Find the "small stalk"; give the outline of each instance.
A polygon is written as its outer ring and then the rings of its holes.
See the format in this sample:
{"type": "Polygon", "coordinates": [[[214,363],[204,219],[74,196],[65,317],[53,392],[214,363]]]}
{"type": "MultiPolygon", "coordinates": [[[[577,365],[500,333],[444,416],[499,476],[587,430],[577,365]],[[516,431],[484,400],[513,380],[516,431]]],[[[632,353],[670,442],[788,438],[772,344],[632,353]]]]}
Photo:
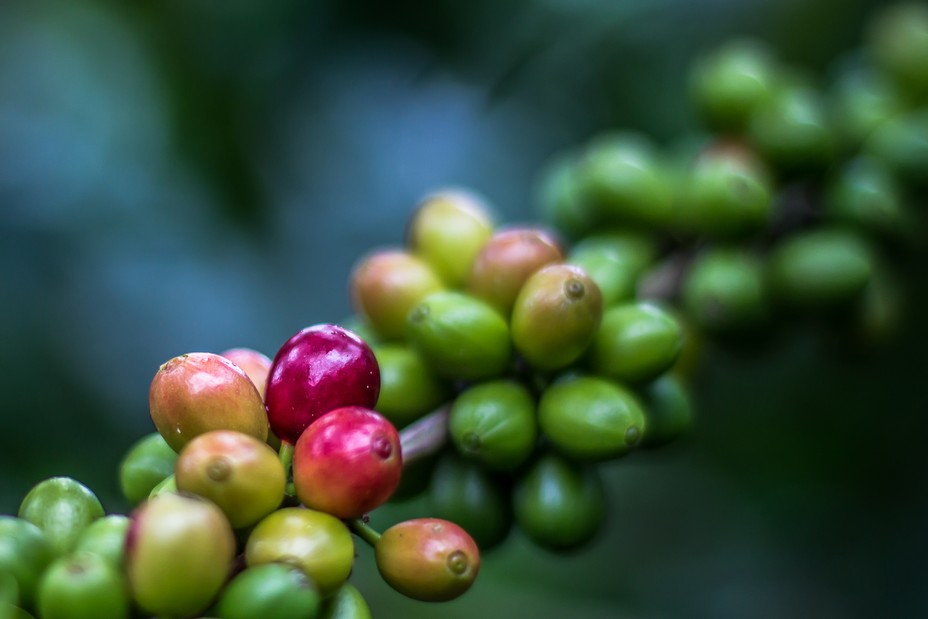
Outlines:
{"type": "Polygon", "coordinates": [[[353,532],[364,541],[373,548],[376,547],[377,543],[381,538],[381,534],[368,524],[363,517],[346,520],[346,523],[353,532]]]}
{"type": "Polygon", "coordinates": [[[400,433],[400,441],[404,467],[405,466],[434,454],[441,450],[448,441],[448,422],[451,405],[446,404],[423,417],[405,428],[400,433]]]}

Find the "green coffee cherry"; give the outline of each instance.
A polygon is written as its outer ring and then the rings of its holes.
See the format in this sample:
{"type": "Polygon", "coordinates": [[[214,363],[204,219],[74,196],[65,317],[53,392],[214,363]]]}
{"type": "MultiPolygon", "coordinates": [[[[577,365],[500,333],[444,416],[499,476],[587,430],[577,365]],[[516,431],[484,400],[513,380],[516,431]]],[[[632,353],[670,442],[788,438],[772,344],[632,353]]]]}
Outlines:
{"type": "Polygon", "coordinates": [[[903,112],[905,105],[900,95],[883,73],[857,63],[849,65],[839,76],[832,95],[832,103],[835,125],[839,141],[846,151],[855,152],[878,126],[903,112]]]}
{"type": "Polygon", "coordinates": [[[545,548],[558,551],[565,551],[577,548],[592,540],[600,530],[605,514],[604,489],[596,466],[577,464],[557,455],[549,453],[539,458],[517,483],[513,496],[514,513],[517,525],[535,543],[545,548]]]}
{"type": "Polygon", "coordinates": [[[896,83],[914,99],[924,100],[928,93],[928,64],[925,60],[928,56],[928,7],[922,3],[907,2],[896,4],[885,10],[874,19],[869,36],[869,50],[881,69],[891,76],[896,83]]]}
{"type": "Polygon", "coordinates": [[[600,323],[603,311],[602,298],[598,288],[591,278],[579,267],[565,264],[553,264],[536,271],[525,283],[516,299],[511,318],[512,341],[516,349],[527,362],[536,368],[544,370],[553,370],[563,368],[577,360],[588,347],[600,323]]]}
{"type": "Polygon", "coordinates": [[[825,104],[819,92],[806,85],[794,84],[783,88],[768,102],[758,109],[751,119],[749,134],[751,142],[758,150],[778,171],[787,174],[820,170],[830,162],[836,149],[835,138],[825,104]]]}
{"type": "Polygon", "coordinates": [[[872,268],[872,257],[869,247],[858,237],[842,230],[828,228],[804,232],[790,237],[773,250],[767,268],[769,288],[774,297],[785,305],[809,310],[830,308],[848,303],[859,295],[870,279],[872,268]]]}
{"type": "Polygon", "coordinates": [[[430,367],[443,376],[468,380],[489,378],[503,374],[509,366],[512,355],[508,323],[492,307],[481,301],[463,293],[446,291],[434,293],[428,296],[410,312],[407,321],[407,337],[412,347],[430,367]]]}
{"type": "Polygon", "coordinates": [[[602,460],[616,458],[626,454],[637,445],[647,431],[645,416],[640,403],[634,393],[618,384],[602,378],[589,376],[574,376],[554,383],[545,390],[539,402],[539,426],[553,447],[568,456],[579,459],[602,460]]]}
{"type": "Polygon", "coordinates": [[[656,244],[652,238],[640,234],[619,232],[612,232],[588,236],[575,245],[568,254],[566,259],[567,263],[581,268],[593,281],[600,290],[604,309],[622,302],[632,300],[635,296],[639,278],[644,271],[653,261],[656,255],[656,244]]]}
{"type": "Polygon", "coordinates": [[[280,509],[267,516],[255,526],[248,538],[245,550],[246,564],[252,566],[277,562],[287,563],[299,567],[314,581],[323,597],[335,592],[347,579],[352,568],[355,550],[351,535],[344,523],[331,515],[311,509],[294,507],[280,509]]]}
{"type": "Polygon", "coordinates": [[[31,522],[42,529],[56,555],[61,555],[70,552],[83,530],[95,520],[104,516],[104,510],[98,499],[91,490],[76,480],[68,477],[53,477],[45,480],[34,486],[26,496],[20,506],[19,517],[31,522]]]}
{"type": "Polygon", "coordinates": [[[711,333],[742,333],[756,329],[764,323],[769,314],[763,267],[758,259],[742,251],[724,249],[704,252],[692,264],[683,283],[682,292],[684,306],[696,324],[711,333]]]}
{"type": "Polygon", "coordinates": [[[19,603],[19,587],[17,579],[11,572],[0,570],[0,618],[6,619],[11,613],[13,608],[17,607],[19,603]]]}
{"type": "Polygon", "coordinates": [[[85,529],[78,538],[74,547],[74,552],[95,554],[104,558],[117,569],[121,569],[124,562],[124,550],[130,519],[124,515],[112,514],[96,520],[85,529]]]}
{"type": "Polygon", "coordinates": [[[155,486],[149,494],[149,499],[161,494],[168,493],[176,493],[177,491],[176,479],[174,474],[171,474],[155,486]]]}
{"type": "Polygon", "coordinates": [[[650,380],[670,368],[679,356],[682,346],[682,330],[677,321],[667,312],[649,301],[617,306],[606,311],[590,350],[590,364],[596,373],[621,381],[636,382],[650,380]]]}
{"type": "Polygon", "coordinates": [[[173,473],[177,454],[166,442],[160,433],[155,432],[144,437],[135,443],[125,455],[120,465],[119,478],[123,495],[132,506],[136,505],[147,498],[156,485],[173,473]]]}
{"type": "Polygon", "coordinates": [[[120,619],[130,617],[130,602],[124,577],[117,568],[105,558],[91,553],[76,553],[59,559],[50,566],[43,576],[38,589],[38,615],[44,619],[120,619]]]}
{"type": "Polygon", "coordinates": [[[426,261],[406,251],[398,249],[383,249],[372,252],[360,260],[351,274],[350,287],[353,304],[380,337],[386,340],[398,340],[404,338],[406,317],[410,310],[429,294],[444,288],[440,278],[426,261]]]}
{"type": "Polygon", "coordinates": [[[493,223],[489,208],[482,198],[470,192],[448,189],[427,196],[416,208],[409,220],[406,238],[407,245],[412,252],[426,261],[447,287],[460,288],[465,284],[473,262],[480,250],[492,234],[493,223]]]}
{"type": "Polygon", "coordinates": [[[650,141],[642,135],[630,133],[621,133],[602,137],[591,144],[578,166],[576,173],[582,199],[588,202],[597,219],[609,225],[632,225],[650,227],[663,227],[671,221],[673,214],[672,192],[669,185],[666,171],[650,141]]]}
{"type": "Polygon", "coordinates": [[[877,127],[864,146],[864,151],[882,161],[896,174],[905,181],[921,187],[928,185],[928,109],[922,108],[892,119],[877,127]]]}
{"type": "Polygon", "coordinates": [[[528,389],[520,383],[510,380],[496,380],[473,386],[461,393],[453,403],[449,418],[449,432],[452,440],[459,452],[466,456],[477,460],[494,469],[511,470],[525,461],[534,449],[537,435],[537,423],[535,419],[535,403],[528,389]]]}
{"type": "Polygon", "coordinates": [[[391,343],[372,346],[380,371],[380,394],[375,408],[398,428],[402,428],[451,398],[451,390],[448,381],[437,375],[428,364],[407,345],[391,343]]]}
{"type": "Polygon", "coordinates": [[[893,176],[880,161],[871,157],[860,157],[846,163],[830,183],[824,202],[825,215],[830,221],[852,227],[862,232],[891,237],[897,236],[904,232],[907,223],[907,217],[903,209],[903,201],[901,189],[893,176]]]}
{"type": "Polygon", "coordinates": [[[170,493],[162,493],[142,504],[133,512],[127,539],[125,559],[130,588],[135,603],[145,612],[165,617],[185,617],[204,611],[224,584],[231,570],[235,547],[235,540],[232,529],[222,511],[214,504],[201,498],[170,493]]]}
{"type": "Polygon", "coordinates": [[[640,447],[651,448],[662,446],[675,440],[691,431],[693,423],[693,409],[690,395],[681,379],[673,374],[666,374],[639,389],[647,426],[640,447]]]}
{"type": "Polygon", "coordinates": [[[770,51],[761,42],[747,39],[740,39],[731,42],[698,60],[693,66],[690,82],[692,97],[696,107],[708,127],[717,131],[738,133],[743,131],[755,110],[771,98],[777,81],[776,63],[770,51]]]}
{"type": "Polygon", "coordinates": [[[14,582],[5,584],[15,590],[21,606],[28,608],[32,607],[39,578],[53,559],[54,551],[42,530],[29,521],[11,516],[0,516],[0,575],[6,574],[11,576],[14,582]]]}
{"type": "Polygon", "coordinates": [[[578,239],[589,233],[596,226],[596,217],[589,204],[582,194],[577,171],[578,166],[577,157],[572,154],[557,159],[548,165],[543,173],[537,189],[537,200],[540,204],[540,210],[544,219],[569,238],[578,239]]]}
{"type": "Polygon", "coordinates": [[[461,457],[452,452],[447,452],[435,466],[429,489],[429,514],[456,523],[468,532],[483,552],[498,545],[508,536],[513,520],[511,504],[506,482],[477,463],[461,457]]]}
{"type": "Polygon", "coordinates": [[[769,174],[760,161],[747,149],[730,145],[719,145],[704,152],[697,158],[688,175],[680,204],[677,223],[683,230],[715,238],[735,238],[758,231],[767,223],[771,209],[773,187],[769,174]]]}
{"type": "Polygon", "coordinates": [[[360,591],[350,583],[346,582],[333,594],[325,601],[319,619],[373,619],[369,608],[360,591]]]}
{"type": "Polygon", "coordinates": [[[320,608],[320,596],[313,582],[297,567],[279,563],[270,563],[247,568],[233,579],[225,588],[216,606],[217,615],[222,619],[251,619],[259,617],[263,619],[312,619],[318,616],[320,608]]]}

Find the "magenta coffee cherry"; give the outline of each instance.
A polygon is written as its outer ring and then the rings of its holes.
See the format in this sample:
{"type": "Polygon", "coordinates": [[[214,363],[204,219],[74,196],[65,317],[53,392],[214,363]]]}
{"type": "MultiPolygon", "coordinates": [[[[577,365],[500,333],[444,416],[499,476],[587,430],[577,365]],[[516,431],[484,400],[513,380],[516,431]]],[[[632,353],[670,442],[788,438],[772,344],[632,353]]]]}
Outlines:
{"type": "Polygon", "coordinates": [[[380,372],[375,356],[367,344],[351,331],[333,324],[321,324],[305,328],[289,339],[278,351],[272,363],[265,399],[271,429],[281,440],[295,444],[303,431],[315,420],[329,411],[346,406],[359,406],[373,408],[378,399],[380,387],[380,372]]]}
{"type": "Polygon", "coordinates": [[[265,441],[268,430],[267,419],[263,403],[255,386],[243,370],[223,356],[210,353],[189,353],[173,358],[161,366],[151,383],[149,395],[150,415],[157,429],[171,447],[178,452],[195,436],[213,430],[226,429],[239,431],[265,441]]]}
{"type": "Polygon", "coordinates": [[[398,432],[388,420],[377,412],[361,407],[353,406],[336,409],[322,416],[305,431],[295,445],[293,460],[293,480],[297,496],[306,506],[343,518],[359,517],[384,503],[392,494],[399,483],[402,471],[402,461],[398,432]]]}

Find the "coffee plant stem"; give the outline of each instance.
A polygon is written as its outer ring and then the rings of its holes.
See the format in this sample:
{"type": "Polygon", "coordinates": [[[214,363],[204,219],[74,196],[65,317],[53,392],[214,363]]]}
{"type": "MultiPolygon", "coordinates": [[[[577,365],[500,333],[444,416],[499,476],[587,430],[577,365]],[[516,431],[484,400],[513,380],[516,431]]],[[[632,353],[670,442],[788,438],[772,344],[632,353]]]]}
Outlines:
{"type": "Polygon", "coordinates": [[[400,442],[404,466],[438,452],[448,441],[448,420],[450,409],[450,404],[445,404],[403,429],[400,433],[400,442]]]}
{"type": "Polygon", "coordinates": [[[372,547],[376,547],[377,543],[381,539],[381,534],[365,522],[364,518],[356,518],[352,519],[346,520],[346,524],[355,534],[372,547]]]}

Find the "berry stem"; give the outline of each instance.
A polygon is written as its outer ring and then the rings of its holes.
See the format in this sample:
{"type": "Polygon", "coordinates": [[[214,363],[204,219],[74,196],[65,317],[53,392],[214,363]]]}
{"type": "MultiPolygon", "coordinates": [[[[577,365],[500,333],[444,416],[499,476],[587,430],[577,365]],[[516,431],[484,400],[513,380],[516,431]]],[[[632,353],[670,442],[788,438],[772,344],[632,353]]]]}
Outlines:
{"type": "Polygon", "coordinates": [[[448,439],[448,421],[450,410],[450,404],[445,404],[402,430],[400,434],[401,449],[404,466],[438,452],[446,443],[448,439]]]}
{"type": "Polygon", "coordinates": [[[353,532],[364,541],[373,548],[376,546],[382,535],[361,518],[352,519],[346,520],[346,523],[353,532]]]}

